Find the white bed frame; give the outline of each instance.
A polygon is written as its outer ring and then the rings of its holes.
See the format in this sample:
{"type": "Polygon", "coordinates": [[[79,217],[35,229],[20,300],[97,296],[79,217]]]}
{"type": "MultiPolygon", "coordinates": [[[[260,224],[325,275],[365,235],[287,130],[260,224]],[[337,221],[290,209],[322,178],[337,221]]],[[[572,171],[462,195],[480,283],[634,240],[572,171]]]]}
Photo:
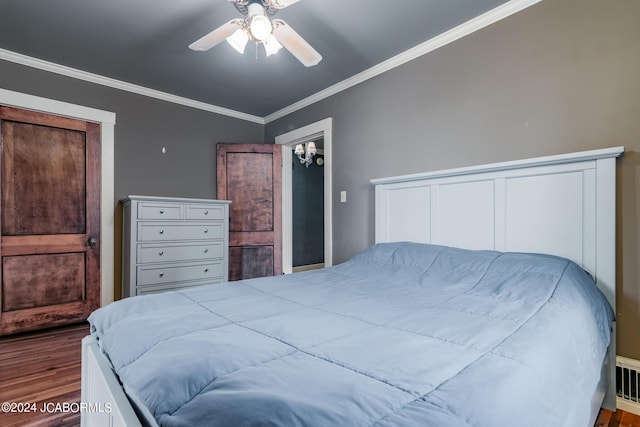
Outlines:
{"type": "MultiPolygon", "coordinates": [[[[411,241],[455,246],[473,249],[490,249],[502,251],[540,252],[563,256],[575,261],[592,275],[615,311],[615,159],[625,150],[621,147],[465,168],[371,180],[375,187],[375,242],[411,241]]],[[[81,426],[110,426],[137,427],[141,424],[114,374],[94,339],[90,336],[83,339],[82,358],[82,402],[97,404],[110,408],[109,412],[82,412],[81,426]]],[[[601,405],[615,411],[615,323],[614,335],[603,370],[601,383],[592,400],[592,427],[601,405]]]]}
{"type": "MultiPolygon", "coordinates": [[[[623,153],[624,147],[613,148],[418,174],[371,180],[375,187],[375,242],[410,241],[474,249],[486,249],[502,251],[548,253],[571,259],[591,274],[615,311],[615,230],[616,158],[623,153]]],[[[601,375],[600,384],[592,400],[591,427],[595,422],[599,409],[603,407],[615,411],[615,360],[616,350],[614,321],[613,336],[601,375]]]]}

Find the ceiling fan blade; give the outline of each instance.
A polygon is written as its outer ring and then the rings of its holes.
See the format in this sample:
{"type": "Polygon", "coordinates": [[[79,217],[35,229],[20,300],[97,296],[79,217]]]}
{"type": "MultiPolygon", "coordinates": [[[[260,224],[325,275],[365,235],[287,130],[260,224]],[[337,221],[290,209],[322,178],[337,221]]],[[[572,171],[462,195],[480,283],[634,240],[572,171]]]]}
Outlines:
{"type": "Polygon", "coordinates": [[[301,0],[271,0],[271,7],[275,8],[276,9],[282,9],[300,1],[301,0]]]}
{"type": "Polygon", "coordinates": [[[297,58],[301,63],[307,67],[313,66],[317,64],[322,60],[322,56],[292,28],[282,20],[273,20],[274,27],[273,33],[277,41],[297,58]]]}
{"type": "Polygon", "coordinates": [[[189,45],[189,48],[196,51],[205,51],[213,47],[233,34],[236,30],[242,26],[242,19],[235,19],[226,23],[189,45]]]}

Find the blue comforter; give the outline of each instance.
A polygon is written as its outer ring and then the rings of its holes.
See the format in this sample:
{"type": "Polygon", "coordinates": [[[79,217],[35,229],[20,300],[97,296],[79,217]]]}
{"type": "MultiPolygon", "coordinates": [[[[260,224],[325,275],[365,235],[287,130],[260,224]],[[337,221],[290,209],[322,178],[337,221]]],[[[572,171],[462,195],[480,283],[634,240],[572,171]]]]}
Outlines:
{"type": "Polygon", "coordinates": [[[589,276],[573,262],[554,256],[467,250],[411,243],[377,244],[341,265],[317,271],[192,288],[180,291],[124,299],[94,312],[89,319],[93,333],[142,417],[153,418],[159,426],[475,426],[586,426],[590,415],[590,399],[596,387],[609,341],[612,310],[589,276]]]}

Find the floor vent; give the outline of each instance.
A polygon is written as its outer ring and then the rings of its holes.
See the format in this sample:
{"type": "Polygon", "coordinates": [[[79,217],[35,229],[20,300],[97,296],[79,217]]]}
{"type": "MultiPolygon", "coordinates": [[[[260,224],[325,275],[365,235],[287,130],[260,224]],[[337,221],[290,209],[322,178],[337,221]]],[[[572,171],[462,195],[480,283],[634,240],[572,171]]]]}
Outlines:
{"type": "Polygon", "coordinates": [[[633,359],[617,356],[616,359],[616,378],[617,408],[639,415],[640,415],[640,361],[633,359]]]}

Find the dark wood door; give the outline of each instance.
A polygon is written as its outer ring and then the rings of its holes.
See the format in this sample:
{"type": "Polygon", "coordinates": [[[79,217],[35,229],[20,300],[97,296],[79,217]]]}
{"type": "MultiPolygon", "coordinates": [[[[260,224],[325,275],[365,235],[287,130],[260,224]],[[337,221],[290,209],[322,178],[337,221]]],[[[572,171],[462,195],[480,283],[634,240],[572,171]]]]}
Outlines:
{"type": "Polygon", "coordinates": [[[1,266],[0,299],[0,335],[83,321],[100,304],[100,128],[99,124],[7,107],[0,105],[1,181],[0,215],[1,219],[0,254],[1,266]]]}
{"type": "Polygon", "coordinates": [[[219,199],[230,200],[229,251],[229,280],[236,280],[282,274],[282,208],[281,203],[282,161],[281,146],[265,144],[236,144],[218,143],[217,148],[217,195],[219,199]]]}

